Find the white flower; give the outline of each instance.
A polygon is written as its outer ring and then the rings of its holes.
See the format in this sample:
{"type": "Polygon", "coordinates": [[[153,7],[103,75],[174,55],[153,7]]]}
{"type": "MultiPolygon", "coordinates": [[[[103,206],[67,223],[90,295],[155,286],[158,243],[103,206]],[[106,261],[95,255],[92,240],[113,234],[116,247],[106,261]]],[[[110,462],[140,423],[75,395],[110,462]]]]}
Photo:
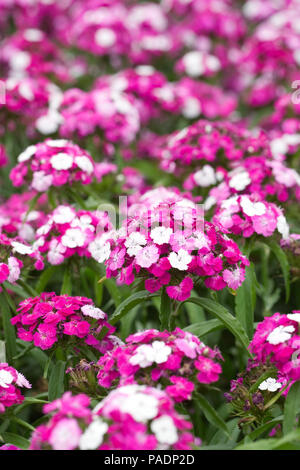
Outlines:
{"type": "Polygon", "coordinates": [[[33,251],[31,247],[16,241],[12,241],[11,244],[12,248],[13,246],[13,251],[18,253],[22,255],[29,255],[33,253],[33,251]]]}
{"type": "Polygon", "coordinates": [[[287,239],[289,236],[289,226],[287,222],[285,217],[282,215],[280,215],[277,220],[277,229],[280,234],[281,234],[283,239],[287,239]]]}
{"type": "Polygon", "coordinates": [[[102,263],[108,259],[110,255],[111,251],[110,244],[109,242],[105,242],[98,238],[89,244],[88,249],[91,254],[91,255],[98,263],[102,263]]]}
{"type": "Polygon", "coordinates": [[[283,343],[291,338],[292,334],[295,330],[294,326],[290,325],[286,326],[281,325],[277,327],[268,335],[267,340],[270,344],[277,345],[281,343],[283,343]]]}
{"type": "Polygon", "coordinates": [[[300,313],[291,313],[293,314],[288,314],[287,317],[289,319],[297,322],[300,323],[300,313]]]}
{"type": "Polygon", "coordinates": [[[62,205],[56,208],[53,213],[52,218],[55,223],[60,224],[64,224],[69,223],[73,220],[75,216],[75,212],[71,207],[62,205]]]}
{"type": "Polygon", "coordinates": [[[102,28],[97,30],[94,37],[96,44],[104,48],[110,47],[114,45],[116,41],[116,36],[115,32],[111,29],[107,28],[102,28]]]}
{"type": "Polygon", "coordinates": [[[61,152],[54,155],[51,157],[50,162],[53,168],[57,170],[67,170],[71,168],[73,164],[73,157],[67,153],[61,152]]]}
{"type": "Polygon", "coordinates": [[[154,361],[158,364],[160,364],[166,362],[168,358],[172,351],[171,347],[166,345],[163,341],[155,341],[152,343],[152,347],[154,352],[154,361]]]}
{"type": "Polygon", "coordinates": [[[172,445],[177,442],[178,438],[177,430],[171,417],[167,415],[164,415],[152,421],[150,427],[157,439],[161,444],[165,444],[172,445]]]}
{"type": "Polygon", "coordinates": [[[18,372],[16,373],[18,374],[16,384],[20,387],[31,388],[32,386],[28,380],[24,377],[24,375],[18,372]]]}
{"type": "Polygon", "coordinates": [[[135,256],[138,252],[142,246],[146,245],[146,239],[144,235],[139,232],[132,232],[128,237],[125,242],[125,246],[127,249],[127,253],[131,256],[135,256]]]}
{"type": "Polygon", "coordinates": [[[245,189],[251,182],[251,180],[248,172],[246,171],[240,171],[242,172],[238,172],[232,176],[229,182],[229,187],[230,187],[238,191],[241,191],[245,189]]]}
{"type": "Polygon", "coordinates": [[[188,268],[189,263],[192,261],[192,257],[185,249],[181,249],[177,252],[179,253],[173,252],[172,251],[168,257],[168,258],[172,267],[182,271],[186,271],[188,268]]]}
{"type": "Polygon", "coordinates": [[[84,245],[85,239],[84,235],[80,229],[72,228],[71,230],[71,228],[66,231],[61,240],[62,244],[67,247],[70,248],[81,247],[84,245]]]}
{"type": "Polygon", "coordinates": [[[92,233],[93,232],[95,231],[95,227],[92,224],[92,218],[87,214],[86,214],[79,217],[75,217],[71,223],[71,227],[77,227],[81,229],[81,230],[85,230],[89,229],[92,233]]]}
{"type": "Polygon", "coordinates": [[[60,125],[63,121],[63,117],[55,110],[53,109],[49,109],[48,113],[40,117],[36,120],[35,125],[36,129],[42,134],[46,135],[55,133],[58,129],[60,125]]]}
{"type": "Polygon", "coordinates": [[[9,257],[8,260],[9,275],[7,279],[8,282],[13,283],[17,281],[19,279],[21,270],[18,262],[16,258],[12,257],[9,257]]]}
{"type": "Polygon", "coordinates": [[[33,28],[29,28],[24,31],[24,37],[27,41],[34,42],[38,42],[42,40],[44,36],[43,32],[41,30],[33,28]]]}
{"type": "Polygon", "coordinates": [[[151,231],[150,235],[152,239],[156,244],[161,245],[168,243],[172,234],[172,229],[161,226],[162,227],[156,227],[152,230],[151,231]]]}
{"type": "Polygon", "coordinates": [[[276,379],[272,378],[268,378],[260,384],[258,388],[261,390],[267,390],[271,392],[275,392],[282,387],[282,384],[280,382],[276,382],[276,379]]]}
{"type": "Polygon", "coordinates": [[[95,307],[91,305],[86,305],[82,307],[81,306],[81,310],[84,315],[89,316],[96,319],[104,319],[106,318],[106,314],[99,308],[95,307]]]}
{"type": "Polygon", "coordinates": [[[153,364],[155,355],[152,346],[147,344],[144,344],[139,346],[136,350],[135,354],[129,359],[130,364],[134,365],[138,365],[142,368],[148,367],[153,364]]]}
{"type": "Polygon", "coordinates": [[[193,119],[201,115],[202,109],[200,101],[197,98],[193,97],[187,97],[184,101],[183,106],[181,110],[182,115],[188,119],[193,119]]]}
{"type": "Polygon", "coordinates": [[[158,400],[154,396],[148,395],[144,393],[136,393],[130,396],[129,396],[121,403],[120,407],[122,412],[128,413],[138,422],[145,422],[152,419],[156,417],[158,412],[158,400]]]}
{"type": "Polygon", "coordinates": [[[33,174],[32,187],[34,189],[39,192],[43,192],[48,190],[51,185],[52,185],[53,177],[52,175],[47,175],[42,171],[38,171],[33,174]]]}
{"type": "Polygon", "coordinates": [[[75,158],[75,162],[79,168],[89,174],[93,173],[94,167],[90,159],[86,156],[78,156],[76,157],[75,158]]]}
{"type": "Polygon", "coordinates": [[[184,55],[182,59],[182,62],[186,72],[189,76],[194,77],[201,76],[205,71],[204,60],[204,56],[203,52],[199,51],[191,51],[184,55]]]}
{"type": "Polygon", "coordinates": [[[257,215],[259,216],[265,214],[266,210],[266,209],[265,205],[261,202],[252,202],[247,196],[243,196],[242,195],[240,204],[245,214],[251,217],[257,215]]]}
{"type": "Polygon", "coordinates": [[[203,187],[208,187],[208,186],[216,184],[217,180],[216,179],[215,170],[209,165],[204,165],[202,169],[197,171],[193,176],[194,180],[198,186],[203,187]]]}
{"type": "Polygon", "coordinates": [[[103,438],[108,429],[108,424],[99,418],[96,418],[88,427],[80,437],[79,446],[81,450],[92,450],[96,449],[100,446],[103,441],[103,438]]]}
{"type": "Polygon", "coordinates": [[[191,241],[192,239],[194,248],[198,249],[199,250],[204,247],[208,248],[209,250],[210,246],[210,241],[206,235],[202,232],[198,231],[199,232],[194,233],[190,239],[191,241]]]}
{"type": "Polygon", "coordinates": [[[64,261],[64,254],[66,251],[66,247],[61,244],[58,240],[54,239],[55,240],[51,240],[49,247],[49,252],[48,250],[47,258],[50,264],[54,265],[58,265],[64,261]]]}
{"type": "Polygon", "coordinates": [[[36,146],[35,145],[31,145],[25,149],[18,157],[17,159],[19,163],[24,162],[28,160],[35,154],[36,150],[36,146]]]}
{"type": "Polygon", "coordinates": [[[143,368],[148,367],[154,363],[160,364],[166,362],[168,357],[172,352],[171,348],[161,341],[154,341],[151,345],[147,344],[140,345],[136,350],[135,355],[130,358],[129,362],[133,365],[138,365],[143,368]]]}
{"type": "Polygon", "coordinates": [[[66,147],[68,144],[68,140],[64,139],[51,139],[47,140],[47,146],[54,147],[59,147],[57,148],[66,147]]]}
{"type": "Polygon", "coordinates": [[[0,370],[0,387],[7,388],[8,388],[11,383],[13,382],[14,378],[12,374],[8,371],[4,370],[0,370]]]}

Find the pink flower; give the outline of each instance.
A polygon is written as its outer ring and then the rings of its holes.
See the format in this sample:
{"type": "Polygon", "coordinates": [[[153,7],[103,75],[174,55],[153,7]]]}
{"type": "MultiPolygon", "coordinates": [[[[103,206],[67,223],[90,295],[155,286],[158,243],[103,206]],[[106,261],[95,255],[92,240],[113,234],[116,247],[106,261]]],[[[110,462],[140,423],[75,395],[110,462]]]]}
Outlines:
{"type": "Polygon", "coordinates": [[[154,245],[149,245],[139,250],[135,257],[136,261],[137,264],[143,268],[148,268],[158,261],[159,257],[159,250],[157,246],[153,244],[154,245]]]}
{"type": "Polygon", "coordinates": [[[193,287],[193,282],[191,278],[187,277],[183,279],[183,281],[177,286],[169,286],[165,289],[169,297],[175,299],[179,301],[183,301],[189,298],[193,287]]]}
{"type": "Polygon", "coordinates": [[[198,370],[200,371],[197,375],[197,377],[200,382],[208,384],[216,381],[219,379],[219,375],[222,371],[221,366],[210,359],[205,357],[202,357],[195,361],[195,365],[198,370]]]}
{"type": "Polygon", "coordinates": [[[175,385],[168,386],[166,387],[166,391],[176,402],[180,402],[186,400],[190,400],[195,387],[194,383],[182,377],[172,376],[170,376],[170,382],[175,385]]]}
{"type": "Polygon", "coordinates": [[[50,434],[49,438],[49,442],[54,450],[72,450],[78,447],[79,441],[82,434],[82,431],[75,419],[69,419],[61,419],[54,427],[50,434]]]}
{"type": "Polygon", "coordinates": [[[34,345],[44,350],[51,348],[56,341],[57,341],[56,328],[48,324],[44,323],[39,326],[36,333],[33,334],[34,345]]]}
{"type": "Polygon", "coordinates": [[[236,268],[236,269],[232,271],[228,269],[224,270],[223,273],[223,279],[229,287],[235,290],[237,290],[241,285],[245,279],[245,270],[241,268],[236,268]]]}
{"type": "Polygon", "coordinates": [[[8,279],[10,272],[8,266],[4,263],[0,263],[0,283],[2,283],[8,279]]]}

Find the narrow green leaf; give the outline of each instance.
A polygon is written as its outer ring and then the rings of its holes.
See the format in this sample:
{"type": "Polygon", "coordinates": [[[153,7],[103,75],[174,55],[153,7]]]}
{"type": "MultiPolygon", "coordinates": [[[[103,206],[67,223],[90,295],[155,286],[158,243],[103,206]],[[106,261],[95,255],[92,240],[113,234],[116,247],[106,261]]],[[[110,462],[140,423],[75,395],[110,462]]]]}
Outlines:
{"type": "Polygon", "coordinates": [[[51,279],[54,275],[55,271],[57,270],[56,266],[51,266],[44,270],[39,277],[39,279],[35,287],[35,289],[39,294],[45,290],[45,288],[51,279]]]}
{"type": "Polygon", "coordinates": [[[204,322],[195,323],[185,328],[184,327],[184,331],[187,331],[191,333],[200,338],[205,335],[214,331],[224,328],[224,324],[222,323],[217,319],[212,319],[214,320],[202,321],[204,322]]]}
{"type": "Polygon", "coordinates": [[[285,400],[284,410],[283,429],[283,434],[286,434],[292,431],[295,425],[296,418],[300,410],[300,381],[296,381],[291,387],[285,400]]]}
{"type": "Polygon", "coordinates": [[[66,362],[62,361],[58,361],[54,366],[51,372],[49,380],[48,391],[48,395],[49,401],[52,401],[62,396],[62,395],[64,391],[64,386],[65,370],[66,362]]]}
{"type": "Polygon", "coordinates": [[[11,323],[11,315],[9,307],[6,296],[8,295],[4,290],[0,295],[0,309],[3,325],[5,340],[6,358],[10,366],[14,364],[13,359],[17,352],[15,328],[11,323]]]}
{"type": "Polygon", "coordinates": [[[161,330],[169,329],[168,328],[169,322],[171,314],[171,300],[164,288],[161,295],[161,300],[159,318],[160,318],[161,330]]]}
{"type": "Polygon", "coordinates": [[[292,432],[281,438],[277,438],[262,439],[255,442],[247,443],[237,446],[234,450],[271,450],[276,449],[282,446],[287,444],[291,444],[295,441],[299,442],[300,438],[300,429],[292,432]]]}
{"type": "Polygon", "coordinates": [[[71,295],[72,293],[72,287],[71,272],[69,267],[67,266],[65,269],[64,273],[63,282],[61,290],[61,295],[65,294],[67,295],[71,295]]]}
{"type": "Polygon", "coordinates": [[[136,293],[132,295],[126,299],[120,304],[112,315],[109,320],[110,323],[114,325],[115,324],[134,307],[142,302],[151,298],[160,295],[157,293],[152,293],[152,294],[145,290],[136,293]]]}
{"type": "Polygon", "coordinates": [[[290,295],[290,268],[289,263],[287,257],[285,253],[282,249],[274,240],[270,240],[270,241],[265,242],[270,248],[280,264],[284,279],[286,296],[286,303],[289,299],[290,295]]]}
{"type": "Polygon", "coordinates": [[[235,298],[235,306],[236,318],[238,319],[245,330],[250,339],[253,335],[254,312],[256,300],[255,277],[255,273],[252,262],[251,265],[246,267],[246,276],[244,281],[237,291],[235,298]]]}
{"type": "Polygon", "coordinates": [[[28,440],[21,436],[13,433],[8,432],[4,432],[2,435],[4,442],[7,444],[15,445],[17,447],[21,448],[22,450],[26,450],[28,449],[30,444],[29,440],[28,440]]]}
{"type": "Polygon", "coordinates": [[[196,394],[195,395],[195,399],[202,410],[206,418],[210,423],[216,427],[221,430],[229,437],[229,432],[227,427],[225,423],[213,407],[207,400],[204,396],[198,393],[196,394]]]}
{"type": "MultiPolygon", "coordinates": [[[[213,315],[217,317],[234,336],[239,340],[246,350],[248,355],[251,356],[249,350],[248,352],[249,339],[243,327],[239,321],[224,307],[217,302],[213,300],[205,298],[200,297],[198,298],[192,297],[184,301],[194,303],[202,307],[213,315]]],[[[183,301],[181,305],[185,304],[183,301]]]]}

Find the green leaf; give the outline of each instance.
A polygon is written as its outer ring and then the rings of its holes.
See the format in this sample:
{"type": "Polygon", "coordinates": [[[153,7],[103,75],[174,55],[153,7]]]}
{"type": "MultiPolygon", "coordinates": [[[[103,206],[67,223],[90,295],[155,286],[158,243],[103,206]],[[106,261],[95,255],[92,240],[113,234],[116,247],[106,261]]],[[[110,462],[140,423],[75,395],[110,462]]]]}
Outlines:
{"type": "Polygon", "coordinates": [[[202,394],[198,393],[196,394],[195,395],[195,399],[202,410],[206,418],[210,423],[216,427],[221,430],[229,437],[229,431],[225,423],[213,407],[202,394]]]}
{"type": "Polygon", "coordinates": [[[287,257],[285,253],[277,243],[273,240],[269,240],[265,242],[268,245],[280,264],[284,279],[286,296],[286,303],[289,299],[290,295],[290,268],[289,263],[287,257]]]}
{"type": "Polygon", "coordinates": [[[284,410],[283,429],[283,434],[286,434],[292,431],[295,425],[297,415],[300,411],[300,381],[296,381],[291,387],[285,400],[284,410]]]}
{"type": "Polygon", "coordinates": [[[202,321],[204,322],[195,323],[185,328],[184,327],[184,331],[187,331],[191,333],[200,338],[205,335],[214,331],[224,328],[224,324],[222,323],[217,319],[212,319],[214,320],[202,321]]]}
{"type": "Polygon", "coordinates": [[[181,304],[182,305],[186,302],[191,302],[196,304],[202,307],[213,315],[217,317],[221,323],[223,323],[228,330],[237,338],[244,347],[250,357],[251,355],[249,351],[248,352],[249,339],[244,329],[239,320],[234,317],[228,310],[217,302],[213,300],[201,297],[197,298],[191,297],[181,304]]]}
{"type": "Polygon", "coordinates": [[[62,396],[62,395],[64,391],[64,384],[65,372],[66,362],[62,361],[59,360],[54,366],[51,372],[49,380],[48,393],[49,402],[50,401],[52,401],[62,396]]]}
{"type": "Polygon", "coordinates": [[[4,332],[5,339],[6,357],[7,361],[10,365],[14,365],[13,357],[16,356],[17,351],[16,342],[16,338],[15,329],[11,322],[11,315],[9,305],[7,301],[7,294],[5,290],[0,294],[0,309],[2,320],[4,332]]]}
{"type": "Polygon", "coordinates": [[[252,262],[251,265],[246,267],[246,276],[244,281],[237,291],[235,298],[235,306],[236,318],[238,319],[245,330],[249,338],[253,337],[253,333],[254,313],[256,300],[255,277],[255,273],[254,268],[252,262]]]}
{"type": "Polygon", "coordinates": [[[28,440],[21,436],[13,433],[8,432],[4,432],[2,435],[4,442],[7,444],[15,445],[17,447],[21,448],[22,450],[26,450],[28,449],[30,444],[29,440],[28,440]]]}
{"type": "Polygon", "coordinates": [[[67,295],[71,295],[72,293],[72,284],[70,267],[67,266],[65,269],[64,273],[63,282],[61,289],[61,295],[65,294],[67,295]]]}
{"type": "Polygon", "coordinates": [[[237,446],[234,450],[271,450],[279,448],[284,445],[288,444],[292,445],[295,440],[299,442],[300,438],[300,429],[295,430],[297,431],[292,432],[281,438],[277,438],[262,439],[255,442],[247,443],[237,446]]]}
{"type": "Polygon", "coordinates": [[[159,295],[158,293],[149,293],[149,291],[145,290],[136,293],[132,295],[123,301],[117,308],[110,318],[109,317],[109,322],[114,325],[133,308],[144,301],[159,295]]]}
{"type": "Polygon", "coordinates": [[[35,287],[35,289],[39,294],[44,291],[45,288],[53,276],[56,270],[57,270],[56,266],[51,266],[47,268],[47,269],[43,271],[39,277],[39,279],[35,287]]]}
{"type": "Polygon", "coordinates": [[[168,328],[169,322],[171,314],[171,300],[164,288],[161,295],[161,300],[159,318],[160,318],[161,330],[169,329],[168,328]]]}

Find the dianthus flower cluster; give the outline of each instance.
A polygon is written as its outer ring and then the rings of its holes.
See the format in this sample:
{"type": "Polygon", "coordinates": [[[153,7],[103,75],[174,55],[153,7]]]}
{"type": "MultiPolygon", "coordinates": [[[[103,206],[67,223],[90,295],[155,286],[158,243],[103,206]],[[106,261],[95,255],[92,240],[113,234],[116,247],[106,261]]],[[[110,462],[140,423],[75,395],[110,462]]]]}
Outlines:
{"type": "Polygon", "coordinates": [[[15,369],[6,363],[0,363],[0,415],[6,411],[6,409],[14,405],[20,404],[24,401],[24,397],[21,393],[20,388],[31,388],[31,385],[25,377],[15,369]]]}
{"type": "Polygon", "coordinates": [[[233,196],[223,201],[217,209],[213,220],[215,224],[220,225],[223,229],[236,235],[240,235],[246,238],[250,237],[255,233],[269,238],[277,230],[283,238],[288,238],[289,232],[289,227],[282,210],[273,203],[271,203],[257,199],[251,195],[242,195],[240,196],[233,196]]]}
{"type": "Polygon", "coordinates": [[[35,145],[31,145],[18,156],[18,163],[11,172],[10,177],[15,187],[27,183],[31,189],[41,192],[47,191],[51,187],[60,187],[64,185],[72,185],[72,183],[85,184],[90,184],[93,178],[94,163],[91,157],[87,152],[71,142],[62,139],[56,140],[49,139],[44,142],[35,145]]]}
{"type": "Polygon", "coordinates": [[[102,234],[112,228],[107,213],[99,211],[87,211],[83,210],[77,211],[72,207],[68,205],[59,205],[47,217],[44,224],[37,229],[35,239],[34,246],[41,254],[45,254],[49,263],[53,265],[61,264],[66,259],[76,255],[80,257],[90,257],[93,252],[93,247],[102,234]]]}
{"type": "Polygon", "coordinates": [[[37,450],[129,450],[133,448],[137,450],[180,449],[190,449],[193,442],[193,437],[189,430],[192,425],[175,411],[173,402],[163,391],[144,386],[132,385],[118,388],[112,392],[91,411],[90,406],[90,399],[84,394],[72,396],[70,392],[65,393],[62,398],[44,406],[44,413],[52,413],[52,416],[47,424],[38,426],[32,436],[30,450],[37,450]]]}
{"type": "Polygon", "coordinates": [[[276,313],[269,317],[265,317],[263,321],[258,324],[256,331],[250,345],[250,350],[254,355],[255,359],[264,365],[268,361],[277,368],[279,372],[286,380],[291,381],[299,380],[300,376],[300,365],[299,360],[300,338],[299,332],[300,314],[298,310],[291,313],[285,314],[276,313]]]}
{"type": "Polygon", "coordinates": [[[16,239],[7,237],[4,233],[0,233],[0,284],[6,281],[14,284],[20,277],[22,270],[33,269],[42,270],[44,267],[44,263],[41,254],[31,246],[22,242],[20,242],[16,239]]]}
{"type": "Polygon", "coordinates": [[[178,328],[172,332],[153,330],[146,330],[140,333],[133,334],[126,339],[126,344],[118,346],[101,357],[97,364],[100,368],[97,376],[99,385],[106,388],[117,385],[126,385],[136,383],[162,387],[174,401],[179,402],[191,399],[193,392],[197,390],[200,384],[209,384],[217,381],[222,370],[220,364],[216,361],[222,359],[219,352],[208,347],[195,336],[178,328]]]}
{"type": "Polygon", "coordinates": [[[138,277],[145,280],[145,288],[150,292],[158,291],[162,286],[166,286],[168,296],[181,302],[189,297],[194,284],[202,278],[206,287],[216,290],[222,289],[227,286],[236,290],[243,282],[245,275],[245,266],[249,262],[241,253],[236,243],[229,239],[224,233],[211,223],[203,221],[203,213],[190,201],[178,198],[178,201],[167,200],[148,210],[146,205],[137,216],[128,217],[119,232],[112,232],[110,239],[109,233],[105,235],[100,252],[103,256],[101,261],[105,260],[107,277],[117,277],[119,283],[129,285],[138,277]]]}
{"type": "Polygon", "coordinates": [[[21,194],[12,194],[12,196],[0,205],[0,228],[1,232],[6,234],[8,237],[13,238],[17,237],[21,241],[29,243],[34,240],[36,229],[45,221],[46,217],[44,213],[40,208],[45,202],[45,199],[42,195],[37,202],[39,207],[35,210],[30,210],[30,201],[32,201],[37,194],[34,192],[25,192],[21,194]]]}
{"type": "Polygon", "coordinates": [[[15,316],[11,319],[11,323],[16,326],[18,337],[24,341],[31,342],[36,346],[44,350],[50,349],[57,343],[72,344],[79,347],[85,343],[103,353],[105,352],[106,348],[113,348],[115,343],[111,335],[115,330],[107,321],[107,315],[100,309],[94,306],[92,300],[84,297],[61,295],[57,295],[53,293],[42,293],[39,297],[28,298],[20,303],[15,316]],[[98,338],[104,331],[106,341],[102,343],[98,338]],[[78,337],[80,341],[76,340],[78,337]]]}

